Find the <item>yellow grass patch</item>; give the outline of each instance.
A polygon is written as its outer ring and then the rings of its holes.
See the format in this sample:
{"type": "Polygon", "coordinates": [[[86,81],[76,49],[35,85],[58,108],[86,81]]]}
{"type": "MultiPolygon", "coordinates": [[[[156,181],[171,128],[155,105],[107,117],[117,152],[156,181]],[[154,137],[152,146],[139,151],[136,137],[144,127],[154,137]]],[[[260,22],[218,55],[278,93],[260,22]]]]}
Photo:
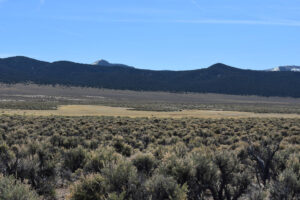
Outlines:
{"type": "Polygon", "coordinates": [[[167,112],[145,111],[140,111],[132,110],[127,108],[115,107],[104,106],[94,105],[65,105],[60,107],[56,110],[20,110],[0,109],[0,114],[16,115],[22,115],[45,116],[49,116],[53,115],[62,116],[104,116],[137,117],[146,117],[169,118],[182,118],[186,117],[205,118],[249,118],[247,117],[256,118],[300,118],[300,115],[294,114],[258,113],[247,112],[227,111],[201,110],[186,110],[174,112],[167,112]]]}

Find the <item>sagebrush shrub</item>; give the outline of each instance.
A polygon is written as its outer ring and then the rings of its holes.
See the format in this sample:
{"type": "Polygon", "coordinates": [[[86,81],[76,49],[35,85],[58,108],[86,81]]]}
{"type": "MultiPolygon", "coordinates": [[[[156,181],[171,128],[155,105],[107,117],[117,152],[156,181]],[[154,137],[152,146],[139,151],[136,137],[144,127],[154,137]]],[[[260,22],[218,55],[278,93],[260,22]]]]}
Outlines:
{"type": "Polygon", "coordinates": [[[110,166],[103,169],[102,173],[108,186],[108,188],[109,192],[113,193],[114,192],[119,195],[120,194],[124,192],[126,193],[126,198],[128,198],[137,190],[138,184],[137,173],[137,169],[129,162],[124,161],[117,164],[114,164],[110,166]]]}
{"type": "Polygon", "coordinates": [[[156,161],[153,155],[149,153],[148,154],[144,154],[141,153],[137,154],[133,157],[131,162],[132,162],[135,167],[137,168],[138,172],[146,174],[147,176],[151,175],[152,172],[156,164],[156,161]]]}
{"type": "Polygon", "coordinates": [[[29,185],[23,184],[22,183],[11,176],[7,177],[5,177],[2,175],[0,175],[0,199],[3,200],[40,200],[42,199],[38,197],[37,193],[32,190],[29,185]]]}
{"type": "Polygon", "coordinates": [[[67,151],[64,156],[64,164],[63,162],[64,167],[72,171],[73,172],[80,168],[83,168],[85,164],[87,155],[86,151],[81,147],[77,147],[79,148],[72,149],[67,151]]]}
{"type": "Polygon", "coordinates": [[[166,177],[162,175],[154,175],[152,178],[147,181],[146,186],[149,196],[151,200],[167,200],[165,199],[174,200],[183,200],[187,199],[187,185],[180,186],[174,179],[170,177],[166,177]]]}
{"type": "Polygon", "coordinates": [[[83,178],[79,181],[74,184],[70,189],[70,193],[69,198],[71,200],[106,200],[107,196],[108,196],[107,191],[107,186],[103,177],[99,174],[91,174],[88,176],[83,178]]]}

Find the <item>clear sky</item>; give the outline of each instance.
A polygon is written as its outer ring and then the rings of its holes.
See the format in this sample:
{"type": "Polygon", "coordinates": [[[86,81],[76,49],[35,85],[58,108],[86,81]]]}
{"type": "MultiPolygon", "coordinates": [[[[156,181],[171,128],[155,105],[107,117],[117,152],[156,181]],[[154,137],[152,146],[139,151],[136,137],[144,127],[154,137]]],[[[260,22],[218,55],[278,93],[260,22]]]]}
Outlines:
{"type": "Polygon", "coordinates": [[[47,61],[68,60],[84,63],[91,63],[99,59],[105,59],[114,63],[123,63],[140,68],[182,70],[201,68],[220,62],[240,68],[263,69],[284,65],[300,65],[300,0],[0,0],[0,57],[23,55],[47,61]]]}

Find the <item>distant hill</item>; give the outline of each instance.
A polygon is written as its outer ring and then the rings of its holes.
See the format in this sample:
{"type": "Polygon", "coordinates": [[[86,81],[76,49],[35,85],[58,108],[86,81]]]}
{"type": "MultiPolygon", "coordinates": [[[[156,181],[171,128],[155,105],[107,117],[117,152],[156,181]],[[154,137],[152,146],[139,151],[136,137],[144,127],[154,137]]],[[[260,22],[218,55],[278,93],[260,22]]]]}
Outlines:
{"type": "Polygon", "coordinates": [[[107,66],[111,66],[112,64],[105,60],[101,59],[102,60],[99,60],[93,63],[93,65],[98,65],[107,66]]]}
{"type": "Polygon", "coordinates": [[[279,66],[281,67],[277,67],[270,69],[266,70],[268,71],[285,71],[296,72],[300,72],[300,66],[279,66]]]}
{"type": "Polygon", "coordinates": [[[288,72],[273,72],[265,71],[243,70],[219,63],[204,69],[184,71],[159,71],[138,69],[124,65],[99,62],[96,65],[82,64],[66,61],[60,61],[51,63],[20,56],[0,59],[0,82],[9,83],[18,83],[31,82],[39,84],[57,84],[73,86],[95,87],[99,88],[118,89],[154,91],[185,92],[215,93],[244,95],[281,96],[300,97],[300,73],[288,72]]]}
{"type": "Polygon", "coordinates": [[[116,66],[120,67],[133,68],[133,67],[127,65],[121,64],[114,64],[107,61],[103,59],[101,59],[93,63],[93,65],[100,66],[107,66],[116,67],[116,66]]]}

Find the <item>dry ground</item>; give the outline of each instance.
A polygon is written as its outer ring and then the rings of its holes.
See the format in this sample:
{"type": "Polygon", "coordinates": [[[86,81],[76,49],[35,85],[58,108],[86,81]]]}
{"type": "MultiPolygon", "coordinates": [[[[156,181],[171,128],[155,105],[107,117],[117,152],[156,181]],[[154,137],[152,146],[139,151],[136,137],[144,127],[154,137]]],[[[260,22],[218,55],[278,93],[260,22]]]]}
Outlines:
{"type": "Polygon", "coordinates": [[[215,119],[224,118],[286,118],[300,118],[300,114],[290,114],[268,113],[239,112],[237,111],[227,111],[205,110],[186,110],[171,112],[144,111],[139,111],[121,107],[114,107],[94,105],[65,105],[63,106],[59,106],[57,110],[22,110],[4,109],[0,109],[0,114],[16,115],[50,116],[52,115],[57,116],[95,116],[134,117],[146,117],[169,118],[185,118],[189,117],[198,118],[217,118],[215,119]]]}

